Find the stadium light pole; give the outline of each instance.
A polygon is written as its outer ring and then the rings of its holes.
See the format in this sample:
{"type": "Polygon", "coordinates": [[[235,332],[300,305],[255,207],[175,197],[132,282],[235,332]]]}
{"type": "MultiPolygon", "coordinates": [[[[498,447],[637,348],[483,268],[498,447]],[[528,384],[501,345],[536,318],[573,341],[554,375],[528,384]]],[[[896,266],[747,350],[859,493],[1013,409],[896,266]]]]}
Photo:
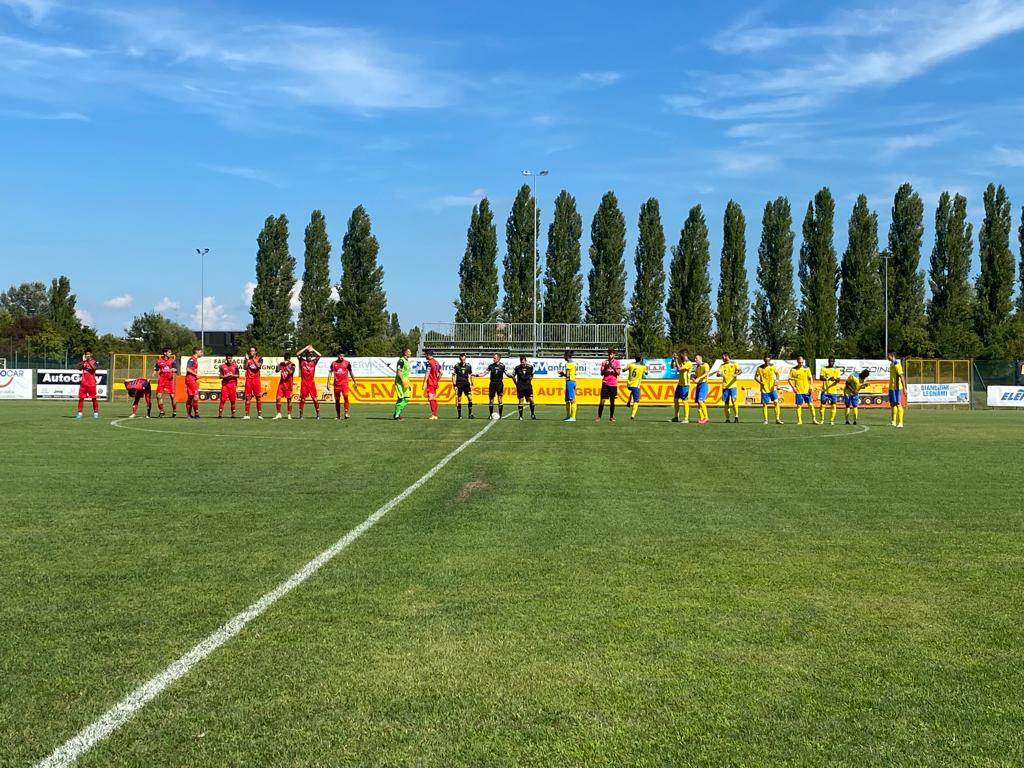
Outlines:
{"type": "Polygon", "coordinates": [[[533,358],[537,357],[537,307],[538,285],[538,235],[537,212],[537,178],[549,175],[549,170],[543,170],[536,172],[525,170],[521,174],[532,179],[533,195],[533,318],[532,326],[533,330],[533,358]]]}
{"type": "Polygon", "coordinates": [[[201,264],[201,297],[200,308],[201,330],[201,346],[205,355],[205,255],[209,252],[209,248],[196,248],[196,252],[200,256],[201,264]]]}
{"type": "Polygon", "coordinates": [[[880,254],[884,261],[884,344],[886,357],[889,351],[889,308],[888,285],[888,263],[890,255],[887,251],[880,254]]]}

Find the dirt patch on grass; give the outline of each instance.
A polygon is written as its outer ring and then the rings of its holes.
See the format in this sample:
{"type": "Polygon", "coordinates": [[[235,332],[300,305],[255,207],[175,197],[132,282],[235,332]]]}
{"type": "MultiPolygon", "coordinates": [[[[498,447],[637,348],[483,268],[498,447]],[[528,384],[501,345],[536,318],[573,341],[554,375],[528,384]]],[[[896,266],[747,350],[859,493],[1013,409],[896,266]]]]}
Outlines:
{"type": "Polygon", "coordinates": [[[474,495],[487,490],[490,486],[486,481],[480,480],[475,480],[464,483],[461,487],[456,497],[456,502],[465,502],[474,495]]]}

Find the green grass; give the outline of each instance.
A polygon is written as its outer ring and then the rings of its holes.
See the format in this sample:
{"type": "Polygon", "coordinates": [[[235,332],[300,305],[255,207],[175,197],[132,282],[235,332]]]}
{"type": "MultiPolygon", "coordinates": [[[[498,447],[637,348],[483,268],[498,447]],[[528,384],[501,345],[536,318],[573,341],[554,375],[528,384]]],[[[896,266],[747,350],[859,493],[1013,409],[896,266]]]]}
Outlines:
{"type": "MultiPolygon", "coordinates": [[[[1020,414],[911,410],[901,433],[887,427],[887,412],[862,412],[867,429],[763,425],[753,410],[740,425],[672,425],[664,409],[642,410],[638,423],[594,424],[587,408],[576,425],[561,424],[559,408],[545,408],[538,422],[503,420],[348,549],[80,760],[82,766],[556,766],[1009,766],[1024,763],[1024,549],[1020,414]]],[[[486,424],[481,420],[427,422],[425,406],[413,406],[405,423],[391,423],[386,408],[358,407],[351,422],[142,421],[110,426],[125,405],[108,405],[101,421],[74,422],[67,404],[4,404],[0,414],[5,450],[0,538],[0,765],[29,766],[344,534],[486,424]]]]}

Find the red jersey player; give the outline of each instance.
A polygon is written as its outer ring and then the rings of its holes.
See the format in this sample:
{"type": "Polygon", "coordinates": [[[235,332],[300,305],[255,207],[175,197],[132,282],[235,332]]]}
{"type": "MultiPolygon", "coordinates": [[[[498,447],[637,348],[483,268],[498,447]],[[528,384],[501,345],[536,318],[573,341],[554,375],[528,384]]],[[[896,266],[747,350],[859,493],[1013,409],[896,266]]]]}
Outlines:
{"type": "Polygon", "coordinates": [[[91,399],[93,410],[93,417],[99,419],[99,410],[97,394],[97,381],[96,377],[97,363],[93,357],[91,349],[86,349],[78,366],[81,374],[78,398],[78,406],[76,418],[81,419],[83,415],[83,407],[85,399],[91,399]]]}
{"type": "Polygon", "coordinates": [[[240,373],[238,364],[233,361],[232,355],[228,354],[218,370],[221,381],[221,387],[218,411],[218,418],[222,418],[223,408],[226,401],[230,403],[231,418],[235,418],[237,397],[237,383],[240,373]]]}
{"type": "Polygon", "coordinates": [[[163,395],[167,395],[171,405],[172,413],[172,418],[176,417],[176,403],[174,399],[174,382],[176,370],[176,360],[170,348],[165,348],[157,360],[154,367],[157,374],[157,393],[158,417],[162,418],[165,414],[163,395]]]}
{"type": "Polygon", "coordinates": [[[276,411],[275,420],[282,418],[281,407],[282,399],[287,400],[287,417],[290,421],[292,417],[292,404],[294,377],[296,369],[296,365],[291,361],[291,353],[287,351],[284,355],[284,360],[278,365],[277,370],[280,377],[278,384],[276,400],[276,411]]]}
{"type": "Polygon", "coordinates": [[[429,420],[438,420],[438,414],[437,391],[440,379],[442,368],[441,364],[436,359],[431,351],[426,351],[426,364],[427,368],[424,379],[424,386],[431,413],[429,420]]]}
{"type": "Polygon", "coordinates": [[[147,413],[146,418],[151,418],[152,394],[152,387],[148,378],[144,377],[124,380],[124,384],[127,394],[134,398],[131,414],[129,418],[135,419],[140,401],[144,398],[147,406],[147,413]]]}
{"type": "Polygon", "coordinates": [[[341,413],[342,401],[344,404],[344,418],[349,419],[349,382],[355,383],[355,378],[351,364],[345,357],[344,352],[339,352],[336,360],[331,363],[330,369],[333,379],[333,384],[336,413],[336,419],[341,419],[341,413]]]}
{"type": "Polygon", "coordinates": [[[262,394],[261,371],[263,360],[254,345],[249,350],[244,363],[245,377],[244,402],[245,412],[244,420],[250,419],[251,400],[256,399],[257,418],[262,420],[262,394]]]}
{"type": "Polygon", "coordinates": [[[307,345],[299,354],[300,391],[299,414],[299,419],[303,419],[304,405],[307,398],[311,399],[316,412],[316,419],[320,419],[320,411],[315,378],[316,369],[321,356],[319,352],[311,345],[307,345]]]}
{"type": "Polygon", "coordinates": [[[186,410],[188,417],[196,419],[200,418],[199,413],[199,379],[198,360],[202,353],[202,349],[198,347],[194,347],[192,351],[192,355],[186,363],[186,410]]]}

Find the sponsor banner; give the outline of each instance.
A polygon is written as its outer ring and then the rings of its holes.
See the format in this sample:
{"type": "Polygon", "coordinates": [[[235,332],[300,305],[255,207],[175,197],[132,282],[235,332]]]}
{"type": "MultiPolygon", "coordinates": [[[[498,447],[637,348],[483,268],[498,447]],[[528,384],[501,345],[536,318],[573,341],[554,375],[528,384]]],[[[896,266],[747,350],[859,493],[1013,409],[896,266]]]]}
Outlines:
{"type": "MultiPolygon", "coordinates": [[[[77,400],[81,374],[79,370],[65,369],[41,369],[36,371],[36,398],[54,400],[77,400]]],[[[99,399],[106,399],[108,395],[108,371],[104,369],[96,372],[97,385],[97,395],[99,399]]]]}
{"type": "Polygon", "coordinates": [[[33,393],[32,369],[0,369],[0,400],[17,400],[32,399],[33,393]]]}
{"type": "MultiPolygon", "coordinates": [[[[840,369],[844,380],[853,374],[858,373],[865,369],[870,371],[868,382],[884,382],[888,385],[890,374],[889,368],[891,363],[886,359],[836,359],[835,368],[840,369]]],[[[828,359],[816,359],[815,364],[816,376],[820,377],[820,371],[828,365],[828,359]]]]}
{"type": "Polygon", "coordinates": [[[968,404],[970,399],[969,387],[968,383],[930,383],[926,384],[907,384],[907,403],[912,404],[968,404]]]}
{"type": "Polygon", "coordinates": [[[991,407],[1001,407],[1024,408],[1024,386],[987,386],[987,405],[991,407]]]}

